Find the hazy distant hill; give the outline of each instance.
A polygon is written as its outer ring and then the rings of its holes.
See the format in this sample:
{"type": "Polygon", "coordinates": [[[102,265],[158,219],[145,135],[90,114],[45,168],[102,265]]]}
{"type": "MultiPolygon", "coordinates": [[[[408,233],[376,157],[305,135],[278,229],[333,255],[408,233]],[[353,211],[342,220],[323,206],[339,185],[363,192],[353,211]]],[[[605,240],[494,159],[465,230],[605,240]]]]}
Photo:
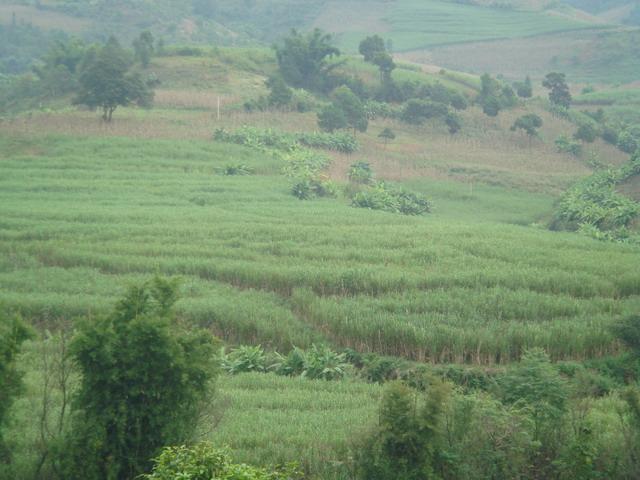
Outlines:
{"type": "Polygon", "coordinates": [[[13,73],[27,69],[32,60],[40,55],[50,39],[61,32],[82,37],[90,41],[103,41],[113,33],[126,45],[143,30],[147,29],[168,44],[269,45],[293,28],[302,30],[318,27],[335,34],[338,45],[347,52],[356,52],[359,41],[366,36],[376,33],[384,37],[394,52],[407,52],[410,59],[446,67],[477,72],[492,71],[516,78],[528,74],[539,76],[552,69],[560,68],[582,81],[628,82],[640,78],[640,62],[635,31],[620,25],[634,23],[636,16],[640,21],[640,7],[628,0],[568,0],[566,4],[533,0],[315,0],[192,0],[187,2],[128,0],[21,0],[2,0],[0,4],[0,72],[13,73]]]}

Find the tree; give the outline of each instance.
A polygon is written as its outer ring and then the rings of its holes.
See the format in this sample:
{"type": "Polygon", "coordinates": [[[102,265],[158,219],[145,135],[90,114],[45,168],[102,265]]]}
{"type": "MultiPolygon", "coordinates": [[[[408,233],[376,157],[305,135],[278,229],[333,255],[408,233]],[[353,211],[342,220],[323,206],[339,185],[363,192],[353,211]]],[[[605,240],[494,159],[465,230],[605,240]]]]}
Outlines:
{"type": "Polygon", "coordinates": [[[590,123],[583,123],[578,127],[577,131],[573,135],[575,139],[585,141],[583,142],[591,143],[595,141],[598,136],[598,130],[594,124],[590,123]]]}
{"type": "Polygon", "coordinates": [[[217,370],[216,352],[218,345],[213,337],[205,330],[185,330],[177,324],[172,308],[178,297],[177,283],[156,278],[152,282],[130,288],[111,314],[97,319],[88,319],[81,323],[70,345],[70,352],[82,377],[75,401],[76,411],[71,431],[57,456],[58,467],[64,478],[103,479],[131,479],[149,470],[151,458],[165,445],[189,440],[203,404],[212,393],[212,382],[217,370]]]}
{"type": "Polygon", "coordinates": [[[318,114],[318,125],[323,131],[330,132],[347,128],[348,124],[348,121],[346,116],[344,110],[334,104],[330,104],[322,109],[318,114]]]}
{"type": "Polygon", "coordinates": [[[481,103],[483,112],[488,116],[495,117],[500,113],[501,107],[500,102],[498,98],[494,96],[490,96],[484,98],[481,103]]]}
{"type": "Polygon", "coordinates": [[[415,125],[421,125],[428,119],[447,116],[448,108],[445,104],[424,100],[413,99],[408,101],[401,114],[401,118],[404,122],[415,125]]]}
{"type": "Polygon", "coordinates": [[[359,52],[364,58],[365,62],[372,62],[376,56],[381,53],[387,54],[384,40],[378,35],[373,35],[375,36],[370,36],[361,41],[359,45],[359,52]]]}
{"type": "Polygon", "coordinates": [[[326,89],[330,72],[341,63],[328,63],[330,58],[340,55],[340,51],[331,44],[332,39],[331,35],[323,33],[320,29],[316,29],[312,32],[305,35],[299,33],[295,30],[279,45],[274,46],[280,72],[284,80],[293,87],[322,91],[326,89]]]}
{"type": "Polygon", "coordinates": [[[619,149],[626,153],[633,154],[640,148],[640,126],[634,126],[626,127],[623,131],[619,133],[617,143],[619,149]]]}
{"type": "Polygon", "coordinates": [[[542,126],[543,122],[541,118],[535,114],[526,114],[516,119],[514,123],[511,127],[511,131],[515,131],[518,129],[524,130],[530,138],[538,136],[538,129],[542,126]]]}
{"type": "Polygon", "coordinates": [[[390,82],[391,80],[391,73],[396,67],[396,66],[391,55],[385,52],[380,52],[376,54],[372,60],[372,63],[379,67],[380,75],[380,79],[381,83],[390,82]]]}
{"type": "Polygon", "coordinates": [[[500,82],[487,74],[481,75],[481,90],[475,102],[481,106],[484,113],[489,116],[497,116],[501,109],[513,107],[517,102],[516,95],[511,87],[500,82]]]}
{"type": "Polygon", "coordinates": [[[522,98],[531,98],[533,93],[533,89],[531,80],[528,75],[523,82],[517,82],[513,85],[515,86],[517,95],[522,98]]]}
{"type": "Polygon", "coordinates": [[[19,392],[22,386],[22,378],[20,373],[16,366],[16,357],[18,354],[22,343],[31,337],[31,332],[21,318],[15,315],[11,315],[4,311],[0,310],[0,464],[7,462],[10,458],[9,452],[3,441],[2,431],[7,418],[8,411],[14,399],[19,392]]]}
{"type": "Polygon", "coordinates": [[[522,408],[529,413],[533,426],[533,440],[539,442],[540,448],[536,451],[531,452],[533,462],[538,472],[533,478],[551,478],[548,469],[552,468],[553,460],[562,444],[562,430],[559,425],[566,410],[568,395],[566,384],[558,372],[551,363],[547,354],[542,349],[531,349],[524,353],[520,362],[504,375],[500,380],[499,384],[503,401],[508,404],[513,404],[522,408]]]}
{"type": "Polygon", "coordinates": [[[349,87],[343,85],[335,90],[333,94],[334,100],[334,105],[342,109],[347,120],[348,126],[352,128],[355,136],[356,131],[365,132],[368,127],[368,118],[363,103],[352,91],[349,87]]]}
{"type": "Polygon", "coordinates": [[[565,79],[565,74],[563,73],[552,72],[552,73],[547,74],[542,84],[546,88],[550,90],[549,95],[549,99],[552,104],[566,108],[570,106],[572,99],[569,89],[565,79]]]}
{"type": "Polygon", "coordinates": [[[268,98],[269,105],[278,107],[280,108],[288,106],[293,97],[293,92],[285,83],[281,76],[277,75],[272,75],[267,80],[265,84],[270,91],[268,98]]]}
{"type": "Polygon", "coordinates": [[[348,177],[351,182],[359,184],[365,184],[365,185],[373,183],[374,176],[372,168],[368,162],[359,161],[351,165],[348,172],[348,177]]]}
{"type": "Polygon", "coordinates": [[[378,138],[379,138],[383,139],[385,146],[386,146],[388,142],[393,140],[397,137],[396,136],[392,130],[390,128],[386,127],[378,134],[378,138]]]}
{"type": "Polygon", "coordinates": [[[442,425],[445,407],[450,395],[449,386],[435,379],[428,388],[426,395],[420,398],[416,391],[399,382],[393,382],[385,389],[379,413],[379,425],[355,452],[357,478],[369,480],[417,480],[438,478],[444,460],[441,447],[442,425]]]}
{"type": "Polygon", "coordinates": [[[137,74],[128,74],[129,64],[127,55],[115,38],[111,37],[105,46],[94,53],[88,52],[89,57],[80,76],[80,90],[75,100],[75,104],[83,104],[93,109],[101,108],[103,121],[110,122],[114,111],[119,106],[125,106],[135,103],[141,106],[149,106],[152,100],[153,93],[137,74]]]}
{"type": "Polygon", "coordinates": [[[150,62],[150,60],[154,52],[154,38],[150,31],[143,31],[133,42],[133,46],[136,60],[139,61],[144,68],[147,68],[150,62]]]}
{"type": "Polygon", "coordinates": [[[453,112],[448,112],[445,117],[445,124],[447,125],[449,133],[453,135],[459,131],[462,128],[460,118],[457,114],[453,112]]]}
{"type": "Polygon", "coordinates": [[[41,81],[47,92],[51,96],[62,94],[76,90],[78,85],[77,74],[87,50],[85,45],[81,40],[74,39],[69,41],[58,40],[52,44],[46,54],[42,59],[43,64],[33,67],[33,71],[41,81]]]}

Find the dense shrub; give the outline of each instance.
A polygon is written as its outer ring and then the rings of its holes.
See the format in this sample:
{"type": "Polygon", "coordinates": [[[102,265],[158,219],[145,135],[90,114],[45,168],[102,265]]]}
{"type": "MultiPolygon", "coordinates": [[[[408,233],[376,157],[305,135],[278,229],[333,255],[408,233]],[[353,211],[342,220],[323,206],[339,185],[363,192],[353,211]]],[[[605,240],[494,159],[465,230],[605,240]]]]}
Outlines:
{"type": "Polygon", "coordinates": [[[301,145],[310,147],[347,153],[352,153],[358,150],[359,146],[353,135],[345,132],[329,133],[318,132],[286,133],[270,129],[262,129],[246,126],[233,131],[228,131],[222,128],[215,130],[213,139],[217,141],[232,143],[258,148],[271,148],[287,152],[291,152],[301,145]]]}
{"type": "Polygon", "coordinates": [[[580,156],[582,153],[582,146],[580,142],[575,141],[571,139],[565,135],[560,135],[555,141],[556,148],[559,153],[569,153],[575,156],[580,156]]]}
{"type": "Polygon", "coordinates": [[[370,121],[377,118],[387,118],[391,119],[395,118],[399,118],[401,111],[398,107],[392,105],[386,102],[381,102],[370,100],[364,103],[364,108],[367,116],[370,121]]]}
{"type": "Polygon", "coordinates": [[[577,130],[574,134],[574,138],[585,142],[590,143],[594,142],[598,136],[599,133],[596,125],[592,123],[584,123],[579,126],[577,130]]]}
{"type": "Polygon", "coordinates": [[[254,169],[246,165],[242,164],[233,164],[231,165],[227,165],[218,171],[223,175],[230,176],[236,176],[251,175],[254,173],[254,169]]]}
{"type": "Polygon", "coordinates": [[[640,126],[636,126],[626,127],[623,131],[619,133],[618,140],[617,144],[619,149],[627,153],[633,154],[636,150],[640,149],[640,126]]]}
{"type": "Polygon", "coordinates": [[[415,125],[422,125],[427,119],[437,118],[446,116],[449,111],[447,105],[443,103],[439,103],[427,100],[410,100],[405,106],[400,117],[403,122],[415,125]]]}
{"type": "Polygon", "coordinates": [[[2,433],[7,417],[7,413],[15,397],[20,391],[22,384],[21,372],[16,367],[16,358],[18,354],[22,343],[31,336],[31,332],[21,318],[15,315],[10,315],[0,309],[0,474],[2,474],[1,465],[9,459],[9,453],[4,444],[2,433]]]}
{"type": "Polygon", "coordinates": [[[278,375],[289,376],[300,376],[310,379],[335,380],[341,379],[350,371],[351,367],[344,353],[338,353],[326,346],[313,344],[307,351],[295,347],[285,356],[275,353],[273,358],[269,358],[261,347],[243,346],[238,347],[225,356],[223,362],[223,367],[229,374],[236,374],[248,372],[263,372],[272,371],[278,375]]]}
{"type": "MultiPolygon", "coordinates": [[[[640,205],[631,199],[618,193],[615,188],[617,184],[625,174],[620,170],[606,170],[598,172],[579,182],[567,191],[560,199],[557,205],[554,220],[551,225],[553,229],[571,229],[576,230],[582,227],[584,233],[590,232],[588,231],[616,233],[614,237],[621,239],[625,236],[624,230],[640,212],[640,205]]],[[[603,238],[610,238],[606,234],[603,238]]]]}
{"type": "Polygon", "coordinates": [[[348,177],[350,181],[355,183],[362,184],[370,184],[373,180],[373,172],[369,163],[361,161],[351,164],[348,173],[348,177]]]}
{"type": "Polygon", "coordinates": [[[426,394],[420,394],[400,382],[393,382],[385,390],[380,408],[378,425],[360,443],[354,453],[356,478],[367,480],[417,480],[433,478],[440,478],[449,460],[445,454],[444,427],[446,405],[452,392],[448,386],[435,380],[426,394]]]}
{"type": "Polygon", "coordinates": [[[112,313],[104,317],[82,322],[70,346],[70,351],[81,375],[81,380],[75,400],[75,409],[72,426],[56,454],[56,464],[61,478],[82,478],[88,480],[111,478],[133,478],[149,469],[152,458],[163,445],[190,440],[197,423],[203,404],[211,399],[213,382],[217,371],[217,343],[209,333],[203,330],[186,330],[177,325],[172,308],[178,296],[177,284],[157,278],[149,284],[131,287],[112,313]]]}
{"type": "Polygon", "coordinates": [[[267,371],[268,366],[267,361],[267,357],[262,347],[260,345],[256,346],[240,346],[227,355],[222,355],[222,368],[230,374],[235,374],[254,371],[261,372],[267,371]]]}
{"type": "Polygon", "coordinates": [[[352,205],[361,208],[366,208],[374,210],[380,210],[408,215],[421,215],[429,212],[431,208],[430,202],[422,196],[388,184],[384,182],[379,182],[368,188],[355,193],[352,199],[352,205]]]}
{"type": "Polygon", "coordinates": [[[152,472],[141,477],[146,480],[211,480],[215,479],[236,480],[294,480],[303,478],[302,472],[299,471],[297,465],[292,463],[287,465],[268,469],[233,463],[227,451],[214,448],[210,443],[200,443],[192,446],[165,447],[158,457],[154,459],[154,464],[152,472]]]}

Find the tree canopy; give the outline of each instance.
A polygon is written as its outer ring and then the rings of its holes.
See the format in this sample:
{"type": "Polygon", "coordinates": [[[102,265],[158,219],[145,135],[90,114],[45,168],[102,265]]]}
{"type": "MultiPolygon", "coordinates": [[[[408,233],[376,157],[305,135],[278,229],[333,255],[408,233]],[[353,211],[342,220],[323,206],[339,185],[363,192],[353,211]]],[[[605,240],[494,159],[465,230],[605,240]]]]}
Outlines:
{"type": "Polygon", "coordinates": [[[292,86],[309,90],[325,90],[329,73],[336,67],[337,63],[329,64],[329,58],[340,56],[340,51],[331,42],[333,37],[316,28],[312,33],[302,34],[293,29],[289,36],[284,39],[283,43],[275,46],[276,54],[280,72],[285,81],[292,86]]]}
{"type": "Polygon", "coordinates": [[[387,53],[384,40],[378,35],[374,35],[366,38],[360,42],[359,47],[359,53],[363,55],[365,62],[372,62],[376,56],[381,53],[387,53]]]}
{"type": "Polygon", "coordinates": [[[549,89],[549,99],[551,103],[565,108],[569,108],[572,98],[569,88],[566,82],[566,78],[564,73],[550,72],[552,73],[547,74],[542,84],[545,88],[549,89]]]}
{"type": "Polygon", "coordinates": [[[150,283],[130,288],[111,314],[98,319],[88,319],[80,324],[78,332],[72,341],[70,350],[81,375],[81,382],[75,401],[77,410],[72,429],[59,456],[59,468],[67,478],[82,478],[88,480],[133,478],[149,470],[151,458],[165,445],[189,440],[203,402],[211,393],[212,383],[217,367],[216,355],[217,343],[211,335],[203,330],[188,331],[179,327],[171,309],[177,298],[177,284],[157,278],[150,283]]]}
{"type": "Polygon", "coordinates": [[[515,131],[519,129],[523,130],[530,137],[534,137],[538,135],[538,130],[543,124],[542,118],[535,114],[526,114],[516,119],[511,127],[511,131],[515,131]]]}
{"type": "Polygon", "coordinates": [[[7,413],[15,397],[19,393],[22,384],[21,379],[21,375],[15,364],[16,358],[19,352],[21,344],[31,336],[31,332],[21,318],[15,315],[11,315],[4,311],[0,310],[0,463],[8,460],[9,454],[4,445],[2,434],[2,430],[7,417],[7,413]]]}
{"type": "Polygon", "coordinates": [[[102,117],[104,121],[110,122],[114,111],[120,106],[126,106],[134,103],[140,106],[149,106],[153,98],[153,93],[137,73],[128,73],[130,65],[129,57],[116,39],[112,36],[107,43],[92,54],[88,54],[83,71],[80,76],[80,90],[75,100],[76,104],[83,104],[92,109],[102,109],[102,117]]]}

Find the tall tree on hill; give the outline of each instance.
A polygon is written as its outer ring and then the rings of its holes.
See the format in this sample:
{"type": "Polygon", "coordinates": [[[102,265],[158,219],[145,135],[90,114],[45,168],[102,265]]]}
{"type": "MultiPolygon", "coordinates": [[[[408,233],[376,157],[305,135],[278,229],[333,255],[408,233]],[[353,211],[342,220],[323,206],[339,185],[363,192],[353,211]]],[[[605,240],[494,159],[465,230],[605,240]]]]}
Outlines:
{"type": "Polygon", "coordinates": [[[528,75],[523,82],[516,82],[514,85],[517,95],[522,98],[531,98],[533,93],[531,78],[528,75]]]}
{"type": "Polygon", "coordinates": [[[265,84],[270,91],[268,97],[269,105],[280,108],[285,107],[291,102],[293,96],[293,92],[285,83],[281,76],[277,75],[272,75],[267,80],[265,84]]]}
{"type": "Polygon", "coordinates": [[[279,67],[280,73],[285,81],[292,86],[309,90],[321,91],[326,89],[330,72],[336,68],[340,63],[329,63],[329,59],[340,55],[340,51],[331,44],[332,36],[316,28],[313,32],[303,35],[295,30],[280,44],[274,46],[279,67]]]}
{"type": "Polygon", "coordinates": [[[348,126],[352,128],[355,136],[356,131],[365,132],[368,127],[368,120],[365,108],[362,102],[352,91],[349,87],[343,85],[334,91],[334,104],[343,110],[344,113],[347,120],[348,126]]]}
{"type": "Polygon", "coordinates": [[[365,62],[373,62],[374,58],[379,54],[387,53],[384,40],[378,35],[373,35],[375,36],[370,36],[361,41],[359,45],[359,52],[364,58],[365,62]]]}
{"type": "Polygon", "coordinates": [[[552,73],[547,74],[542,84],[545,88],[549,89],[549,99],[552,104],[566,108],[570,106],[572,99],[568,86],[566,82],[566,78],[564,73],[550,72],[552,73]]]}
{"type": "Polygon", "coordinates": [[[136,60],[139,61],[144,68],[148,67],[151,58],[154,52],[154,38],[150,31],[143,31],[133,42],[133,46],[136,60]]]}
{"type": "Polygon", "coordinates": [[[140,106],[149,106],[153,98],[153,93],[138,74],[128,72],[130,64],[128,56],[115,38],[111,37],[107,43],[96,52],[88,52],[88,59],[84,63],[80,78],[80,90],[74,102],[78,104],[83,104],[92,109],[101,109],[103,121],[111,122],[113,113],[119,106],[126,106],[134,103],[140,106]]]}

